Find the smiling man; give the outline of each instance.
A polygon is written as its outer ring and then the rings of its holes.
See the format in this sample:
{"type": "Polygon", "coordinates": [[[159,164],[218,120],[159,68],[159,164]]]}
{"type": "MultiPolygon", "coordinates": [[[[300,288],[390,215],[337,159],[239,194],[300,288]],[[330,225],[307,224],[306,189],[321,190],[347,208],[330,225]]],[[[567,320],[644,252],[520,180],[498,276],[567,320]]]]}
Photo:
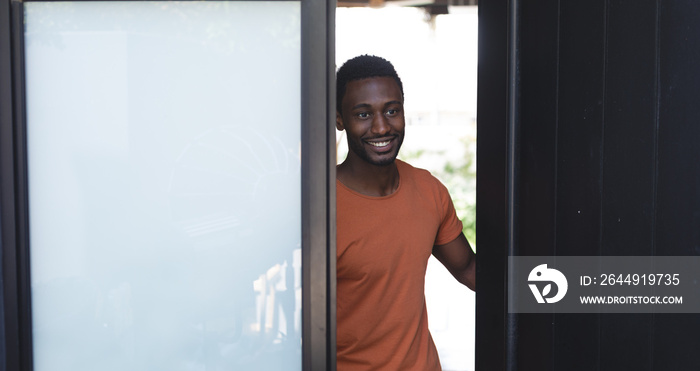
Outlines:
{"type": "Polygon", "coordinates": [[[363,55],[347,61],[337,72],[337,103],[336,128],[346,131],[349,151],[347,158],[337,168],[337,370],[435,371],[441,369],[436,349],[428,329],[424,287],[425,272],[430,254],[434,255],[458,281],[474,290],[476,258],[462,232],[462,226],[446,188],[426,170],[416,168],[396,158],[403,141],[405,128],[403,85],[391,63],[380,57],[363,55]]]}

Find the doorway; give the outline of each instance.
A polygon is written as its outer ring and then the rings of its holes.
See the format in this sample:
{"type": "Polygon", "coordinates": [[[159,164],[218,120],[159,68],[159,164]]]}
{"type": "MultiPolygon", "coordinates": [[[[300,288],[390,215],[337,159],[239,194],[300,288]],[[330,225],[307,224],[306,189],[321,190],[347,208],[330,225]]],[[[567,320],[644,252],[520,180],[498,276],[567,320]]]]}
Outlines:
{"type": "MultiPolygon", "coordinates": [[[[447,186],[464,227],[464,232],[475,251],[476,167],[476,93],[477,57],[477,6],[449,6],[446,14],[432,14],[429,8],[405,7],[387,4],[381,8],[347,7],[341,1],[336,13],[336,63],[338,67],[347,60],[360,54],[373,54],[387,59],[393,63],[403,83],[405,92],[406,137],[398,157],[414,166],[428,170],[447,186]]],[[[431,257],[426,276],[426,296],[431,334],[438,349],[442,366],[445,371],[461,371],[474,370],[475,293],[458,283],[436,259],[431,257]]],[[[337,132],[337,158],[339,163],[345,159],[347,149],[344,132],[337,132]]]]}

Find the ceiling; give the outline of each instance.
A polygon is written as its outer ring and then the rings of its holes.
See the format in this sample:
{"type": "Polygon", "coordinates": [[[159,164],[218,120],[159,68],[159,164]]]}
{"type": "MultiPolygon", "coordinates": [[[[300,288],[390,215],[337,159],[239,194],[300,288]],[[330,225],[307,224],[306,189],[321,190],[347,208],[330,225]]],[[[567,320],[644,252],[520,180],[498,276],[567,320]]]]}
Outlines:
{"type": "Polygon", "coordinates": [[[421,7],[425,9],[429,15],[448,14],[448,6],[472,6],[477,5],[478,0],[337,0],[337,7],[367,7],[380,8],[388,4],[399,6],[421,7]]]}

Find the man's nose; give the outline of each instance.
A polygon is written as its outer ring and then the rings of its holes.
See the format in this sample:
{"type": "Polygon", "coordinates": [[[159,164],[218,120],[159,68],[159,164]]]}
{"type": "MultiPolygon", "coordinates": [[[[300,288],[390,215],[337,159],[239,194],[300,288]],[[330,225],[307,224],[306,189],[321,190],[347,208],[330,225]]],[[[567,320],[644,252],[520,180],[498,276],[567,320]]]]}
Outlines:
{"type": "Polygon", "coordinates": [[[387,119],[383,114],[375,115],[372,123],[371,132],[376,135],[383,135],[388,133],[391,129],[387,119]]]}

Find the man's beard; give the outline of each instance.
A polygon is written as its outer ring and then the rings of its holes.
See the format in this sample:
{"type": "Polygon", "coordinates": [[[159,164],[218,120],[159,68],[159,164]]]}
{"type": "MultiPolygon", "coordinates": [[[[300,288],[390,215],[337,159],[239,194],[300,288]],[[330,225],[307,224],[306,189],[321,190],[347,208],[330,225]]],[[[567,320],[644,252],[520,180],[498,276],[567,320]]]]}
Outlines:
{"type": "Polygon", "coordinates": [[[349,150],[354,153],[363,160],[368,163],[377,166],[387,166],[392,164],[395,160],[397,156],[403,141],[403,136],[397,135],[395,140],[399,140],[395,150],[394,154],[390,157],[383,158],[379,160],[372,159],[369,155],[368,150],[362,144],[352,140],[348,140],[348,144],[349,150]]]}

